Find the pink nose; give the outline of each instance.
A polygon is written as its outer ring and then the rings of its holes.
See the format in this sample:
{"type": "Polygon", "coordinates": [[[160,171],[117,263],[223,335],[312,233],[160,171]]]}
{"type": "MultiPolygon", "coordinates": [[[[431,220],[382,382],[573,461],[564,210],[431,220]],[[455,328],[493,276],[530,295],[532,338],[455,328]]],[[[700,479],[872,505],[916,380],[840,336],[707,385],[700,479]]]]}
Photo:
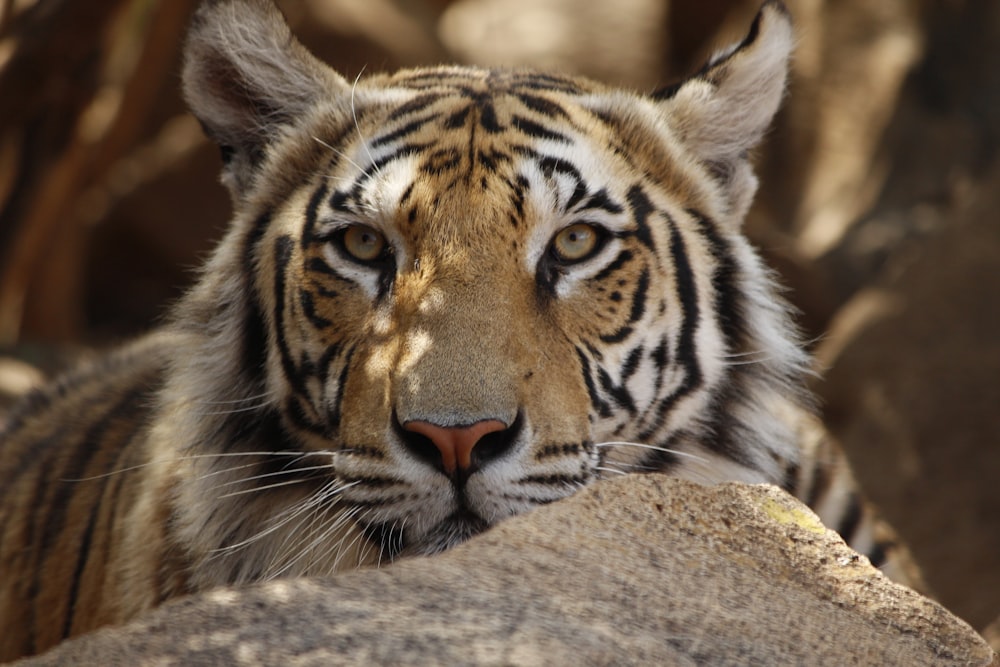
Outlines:
{"type": "Polygon", "coordinates": [[[472,451],[484,436],[490,433],[506,430],[507,426],[501,421],[492,419],[480,421],[468,426],[452,427],[444,427],[425,421],[410,421],[403,424],[403,429],[419,434],[429,439],[440,452],[444,471],[449,474],[455,472],[456,468],[460,470],[468,470],[472,465],[472,451]]]}

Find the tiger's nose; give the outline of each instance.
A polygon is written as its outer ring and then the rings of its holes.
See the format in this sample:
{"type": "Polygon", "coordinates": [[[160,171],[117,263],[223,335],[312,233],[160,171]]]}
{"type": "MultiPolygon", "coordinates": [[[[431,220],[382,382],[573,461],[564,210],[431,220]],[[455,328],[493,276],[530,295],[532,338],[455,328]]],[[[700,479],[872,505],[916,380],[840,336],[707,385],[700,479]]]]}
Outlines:
{"type": "Polygon", "coordinates": [[[419,458],[439,468],[448,475],[453,475],[457,472],[469,473],[487,461],[497,458],[509,449],[513,443],[515,433],[503,421],[488,419],[464,426],[441,426],[427,421],[415,420],[402,424],[403,441],[407,448],[419,458]]]}

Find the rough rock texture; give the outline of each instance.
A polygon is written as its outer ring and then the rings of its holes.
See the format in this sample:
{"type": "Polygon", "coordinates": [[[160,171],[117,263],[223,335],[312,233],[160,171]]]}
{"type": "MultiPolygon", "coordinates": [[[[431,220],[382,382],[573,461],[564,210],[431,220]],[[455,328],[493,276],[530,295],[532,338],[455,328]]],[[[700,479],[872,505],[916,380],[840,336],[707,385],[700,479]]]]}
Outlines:
{"type": "Polygon", "coordinates": [[[381,570],[354,572],[331,581],[293,580],[177,601],[124,628],[106,630],[69,642],[27,664],[295,664],[541,664],[784,665],[1000,665],[983,638],[936,603],[889,581],[824,528],[810,511],[774,487],[730,484],[709,488],[658,476],[635,476],[601,483],[569,499],[509,521],[464,546],[434,558],[405,561],[381,570]]]}

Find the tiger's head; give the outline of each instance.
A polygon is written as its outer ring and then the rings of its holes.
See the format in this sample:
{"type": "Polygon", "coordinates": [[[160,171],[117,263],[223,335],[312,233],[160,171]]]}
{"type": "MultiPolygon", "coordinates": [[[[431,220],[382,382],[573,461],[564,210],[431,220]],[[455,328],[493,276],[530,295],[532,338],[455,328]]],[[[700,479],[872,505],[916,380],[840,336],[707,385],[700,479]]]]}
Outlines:
{"type": "MultiPolygon", "coordinates": [[[[260,492],[233,500],[227,512],[215,493],[193,482],[180,495],[226,526],[191,518],[179,522],[220,549],[298,527],[298,542],[315,554],[270,558],[290,571],[308,573],[338,568],[349,539],[363,561],[367,544],[384,557],[444,549],[509,516],[561,498],[602,476],[657,469],[704,480],[779,480],[795,459],[795,444],[778,414],[792,402],[805,361],[783,307],[740,228],[756,187],[747,152],[760,140],[782,98],[793,34],[781,2],[766,2],[747,37],[684,83],[647,95],[609,88],[585,79],[518,70],[438,67],[374,75],[350,82],[312,57],[292,36],[280,14],[265,0],[216,0],[199,10],[187,42],[184,87],[189,104],[224,156],[224,181],[234,199],[235,219],[194,289],[176,311],[175,327],[191,339],[190,351],[174,361],[170,384],[171,428],[189,452],[219,452],[220,458],[196,457],[202,479],[214,473],[260,492]],[[220,455],[241,453],[257,457],[240,467],[220,455]],[[207,414],[199,405],[230,406],[207,414]]],[[[245,572],[266,570],[264,556],[245,572]]]]}

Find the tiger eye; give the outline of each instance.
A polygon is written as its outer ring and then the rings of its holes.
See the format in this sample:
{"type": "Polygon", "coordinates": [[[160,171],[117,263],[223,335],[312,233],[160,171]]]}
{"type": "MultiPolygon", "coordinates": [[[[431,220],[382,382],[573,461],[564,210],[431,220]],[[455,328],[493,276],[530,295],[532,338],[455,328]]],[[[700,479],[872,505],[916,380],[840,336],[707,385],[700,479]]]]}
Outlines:
{"type": "Polygon", "coordinates": [[[363,262],[370,262],[380,258],[386,247],[386,239],[380,232],[366,225],[352,225],[345,230],[342,237],[342,243],[345,250],[354,258],[363,262]]]}
{"type": "Polygon", "coordinates": [[[597,230],[591,224],[581,223],[576,223],[560,231],[555,237],[552,244],[553,253],[558,260],[565,262],[574,262],[583,260],[592,254],[598,245],[599,237],[597,230]]]}

